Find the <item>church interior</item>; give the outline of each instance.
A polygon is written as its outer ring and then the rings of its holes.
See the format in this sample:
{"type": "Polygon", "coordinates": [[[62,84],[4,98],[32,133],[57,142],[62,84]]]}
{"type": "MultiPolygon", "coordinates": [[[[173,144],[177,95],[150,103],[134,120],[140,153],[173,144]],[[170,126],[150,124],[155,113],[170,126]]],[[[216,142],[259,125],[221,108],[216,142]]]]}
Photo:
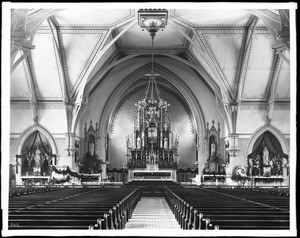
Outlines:
{"type": "Polygon", "coordinates": [[[261,9],[199,8],[151,7],[105,8],[100,5],[93,7],[9,8],[10,26],[9,125],[8,178],[8,206],[6,227],[8,231],[23,230],[86,230],[100,235],[107,231],[120,230],[124,232],[137,229],[171,229],[177,232],[201,232],[196,230],[211,230],[212,234],[221,230],[275,230],[287,232],[294,228],[292,207],[296,158],[294,151],[293,96],[292,63],[293,53],[292,34],[295,9],[287,7],[280,9],[261,9]]]}

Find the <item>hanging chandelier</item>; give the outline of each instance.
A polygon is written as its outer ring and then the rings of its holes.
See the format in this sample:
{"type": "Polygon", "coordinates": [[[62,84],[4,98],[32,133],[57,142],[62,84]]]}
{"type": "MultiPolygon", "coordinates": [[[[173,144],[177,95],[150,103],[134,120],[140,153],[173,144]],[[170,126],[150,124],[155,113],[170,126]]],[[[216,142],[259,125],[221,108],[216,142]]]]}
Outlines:
{"type": "Polygon", "coordinates": [[[154,59],[153,55],[154,45],[154,39],[158,31],[164,29],[167,23],[168,12],[166,10],[156,9],[142,9],[138,11],[140,27],[144,30],[146,29],[150,34],[151,38],[151,73],[145,92],[145,96],[140,100],[135,103],[137,109],[134,113],[134,118],[133,133],[127,136],[126,141],[127,153],[126,155],[128,167],[133,168],[144,168],[148,169],[171,168],[174,164],[174,155],[178,160],[178,136],[174,134],[171,119],[171,113],[169,110],[170,104],[161,98],[160,95],[155,78],[154,67],[154,59]]]}
{"type": "MultiPolygon", "coordinates": [[[[150,116],[142,118],[142,125],[144,122],[146,127],[153,126],[159,126],[166,128],[170,126],[170,113],[168,112],[168,108],[169,104],[161,98],[156,82],[154,72],[154,59],[153,55],[154,45],[154,38],[159,30],[163,30],[167,23],[167,18],[168,14],[167,10],[155,9],[142,9],[138,11],[139,15],[139,24],[142,29],[146,29],[150,34],[151,38],[151,73],[150,77],[145,94],[144,100],[139,101],[135,104],[138,108],[138,112],[140,111],[147,113],[145,114],[150,116]],[[160,121],[157,119],[162,119],[160,121]]],[[[137,122],[135,126],[136,129],[139,129],[139,122],[137,122]]]]}

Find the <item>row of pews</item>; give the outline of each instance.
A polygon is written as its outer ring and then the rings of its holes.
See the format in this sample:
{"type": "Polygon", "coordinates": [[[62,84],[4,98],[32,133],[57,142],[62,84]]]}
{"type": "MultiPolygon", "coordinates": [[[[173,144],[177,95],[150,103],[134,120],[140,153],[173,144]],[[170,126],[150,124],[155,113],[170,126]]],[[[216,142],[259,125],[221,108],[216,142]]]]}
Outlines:
{"type": "Polygon", "coordinates": [[[17,196],[21,196],[33,194],[38,193],[44,193],[46,192],[59,190],[63,189],[67,189],[69,187],[67,186],[45,186],[47,187],[41,186],[43,187],[28,187],[14,188],[10,188],[9,191],[9,198],[12,198],[17,196]]]}
{"type": "Polygon", "coordinates": [[[274,195],[284,196],[288,197],[290,196],[289,189],[290,188],[271,188],[255,187],[239,186],[238,186],[234,188],[236,189],[245,190],[256,192],[264,193],[274,195]]]}
{"type": "Polygon", "coordinates": [[[10,197],[9,202],[8,229],[86,229],[123,229],[126,223],[130,217],[140,197],[140,188],[92,188],[84,187],[82,188],[73,188],[49,191],[44,193],[37,193],[26,196],[22,196],[10,197]]]}
{"type": "Polygon", "coordinates": [[[219,230],[242,230],[289,229],[289,198],[286,196],[274,196],[266,193],[254,192],[252,191],[227,188],[186,188],[166,187],[164,191],[166,199],[169,205],[182,229],[189,230],[211,230],[215,229],[219,230]]]}

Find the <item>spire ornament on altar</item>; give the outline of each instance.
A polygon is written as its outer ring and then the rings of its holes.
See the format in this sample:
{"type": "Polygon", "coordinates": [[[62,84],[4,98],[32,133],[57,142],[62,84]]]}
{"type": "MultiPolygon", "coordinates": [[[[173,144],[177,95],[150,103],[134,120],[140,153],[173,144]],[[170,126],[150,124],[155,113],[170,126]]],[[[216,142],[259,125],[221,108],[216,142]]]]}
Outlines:
{"type": "Polygon", "coordinates": [[[139,101],[135,103],[136,109],[133,121],[133,133],[126,138],[127,152],[127,164],[130,169],[140,168],[149,169],[150,165],[152,170],[157,170],[161,168],[172,168],[178,164],[178,151],[179,141],[178,136],[174,137],[171,115],[169,110],[171,105],[166,100],[162,99],[156,82],[153,63],[154,59],[153,55],[154,41],[155,36],[158,31],[166,26],[167,14],[166,10],[158,11],[151,11],[152,15],[148,14],[146,10],[139,10],[139,24],[141,28],[149,31],[151,38],[151,73],[145,92],[145,96],[139,101]]]}

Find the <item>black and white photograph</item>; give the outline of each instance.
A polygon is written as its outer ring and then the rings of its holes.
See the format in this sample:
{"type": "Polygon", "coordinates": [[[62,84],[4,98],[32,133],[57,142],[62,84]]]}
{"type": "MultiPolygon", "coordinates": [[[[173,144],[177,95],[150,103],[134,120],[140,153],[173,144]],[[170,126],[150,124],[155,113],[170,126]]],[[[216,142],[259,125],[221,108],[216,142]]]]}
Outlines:
{"type": "Polygon", "coordinates": [[[173,2],[66,3],[2,2],[1,105],[1,186],[2,237],[19,236],[185,236],[266,236],[270,237],[297,236],[296,215],[296,62],[296,19],[297,3],[173,2]]]}

